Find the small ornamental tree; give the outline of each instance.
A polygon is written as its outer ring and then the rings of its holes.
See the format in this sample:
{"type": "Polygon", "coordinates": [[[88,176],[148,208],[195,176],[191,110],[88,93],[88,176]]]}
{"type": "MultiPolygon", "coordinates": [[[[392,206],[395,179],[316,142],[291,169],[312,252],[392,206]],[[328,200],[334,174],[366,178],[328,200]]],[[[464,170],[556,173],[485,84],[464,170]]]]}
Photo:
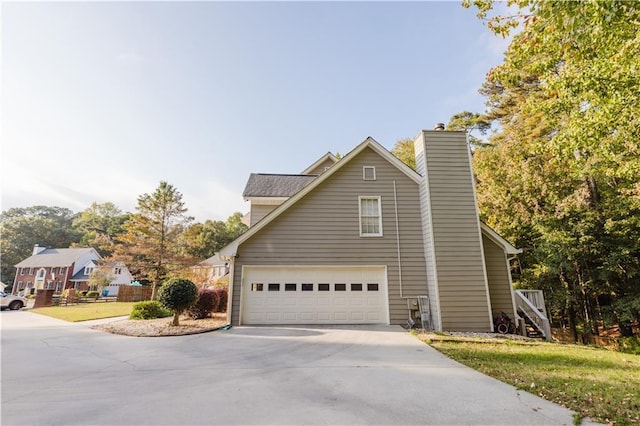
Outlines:
{"type": "Polygon", "coordinates": [[[171,326],[179,326],[179,317],[182,312],[189,308],[197,301],[198,295],[198,288],[192,281],[185,279],[175,278],[167,281],[165,283],[160,289],[158,296],[158,301],[165,307],[173,312],[174,316],[171,326]]]}
{"type": "Polygon", "coordinates": [[[114,276],[105,268],[96,268],[89,276],[88,284],[90,290],[100,291],[102,289],[110,285],[114,278],[114,276]]]}

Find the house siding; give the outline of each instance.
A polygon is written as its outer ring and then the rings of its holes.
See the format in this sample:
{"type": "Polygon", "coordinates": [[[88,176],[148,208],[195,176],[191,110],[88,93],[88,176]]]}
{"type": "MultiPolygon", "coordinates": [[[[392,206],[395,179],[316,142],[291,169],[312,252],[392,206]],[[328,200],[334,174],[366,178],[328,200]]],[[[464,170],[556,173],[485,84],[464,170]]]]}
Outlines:
{"type": "Polygon", "coordinates": [[[416,147],[418,172],[426,175],[421,194],[424,211],[426,259],[430,279],[435,278],[430,289],[435,291],[439,305],[437,309],[438,318],[435,324],[437,329],[448,330],[489,331],[492,327],[489,296],[479,222],[474,191],[472,172],[465,133],[460,132],[423,131],[416,142],[422,146],[416,147]]]}
{"type": "Polygon", "coordinates": [[[254,225],[268,214],[275,209],[279,205],[268,205],[252,204],[251,206],[250,223],[249,227],[254,225]]]}
{"type": "Polygon", "coordinates": [[[483,242],[488,282],[491,300],[492,314],[494,318],[503,311],[512,318],[515,318],[514,305],[512,295],[510,273],[504,250],[497,244],[485,235],[483,235],[483,242]]]}
{"type": "Polygon", "coordinates": [[[391,324],[403,324],[409,316],[406,301],[407,297],[426,294],[425,269],[418,190],[418,185],[396,167],[371,149],[367,147],[348,163],[294,204],[250,238],[239,246],[234,264],[231,323],[239,324],[242,265],[374,265],[387,267],[389,316],[391,324]],[[358,196],[381,196],[383,237],[359,237],[359,205],[358,196]],[[362,166],[375,166],[377,179],[373,181],[363,181],[362,166]],[[394,192],[394,180],[396,187],[399,235],[396,229],[396,210],[394,192]],[[398,263],[398,234],[400,239],[400,269],[398,263]]]}
{"type": "Polygon", "coordinates": [[[325,168],[329,167],[329,168],[333,166],[335,163],[334,161],[327,159],[326,160],[311,170],[306,173],[308,175],[319,175],[325,172],[325,168]]]}

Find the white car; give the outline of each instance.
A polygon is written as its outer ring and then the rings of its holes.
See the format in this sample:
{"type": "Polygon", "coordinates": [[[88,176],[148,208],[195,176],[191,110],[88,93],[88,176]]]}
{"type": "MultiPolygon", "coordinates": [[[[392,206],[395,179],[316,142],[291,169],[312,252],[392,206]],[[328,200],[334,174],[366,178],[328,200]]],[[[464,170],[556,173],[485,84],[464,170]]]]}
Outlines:
{"type": "Polygon", "coordinates": [[[0,292],[1,298],[1,303],[0,308],[3,309],[18,310],[24,307],[27,303],[27,299],[23,297],[10,295],[4,292],[0,292]]]}

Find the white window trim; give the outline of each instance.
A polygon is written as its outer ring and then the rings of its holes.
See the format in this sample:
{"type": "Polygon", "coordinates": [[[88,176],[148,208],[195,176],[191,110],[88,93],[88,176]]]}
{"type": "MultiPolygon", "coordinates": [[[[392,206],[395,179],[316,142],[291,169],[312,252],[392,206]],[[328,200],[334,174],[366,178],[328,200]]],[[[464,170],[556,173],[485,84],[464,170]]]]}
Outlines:
{"type": "Polygon", "coordinates": [[[363,180],[368,181],[375,181],[376,179],[376,170],[375,166],[363,166],[363,180]],[[372,178],[367,178],[367,176],[366,172],[368,169],[372,170],[373,176],[372,178]]]}
{"type": "Polygon", "coordinates": [[[381,196],[359,196],[358,198],[359,218],[359,225],[360,237],[383,237],[382,219],[381,196]],[[378,223],[379,233],[363,233],[362,224],[362,217],[363,219],[362,210],[362,199],[377,200],[378,208],[378,223]]]}

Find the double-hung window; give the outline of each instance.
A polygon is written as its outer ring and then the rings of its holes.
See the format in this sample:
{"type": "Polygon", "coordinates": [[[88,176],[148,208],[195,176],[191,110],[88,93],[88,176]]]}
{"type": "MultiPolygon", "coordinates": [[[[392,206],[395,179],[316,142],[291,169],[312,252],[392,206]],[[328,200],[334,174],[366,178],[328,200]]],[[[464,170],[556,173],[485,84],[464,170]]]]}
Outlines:
{"type": "Polygon", "coordinates": [[[382,230],[381,200],[380,196],[359,196],[360,237],[378,237],[383,235],[382,230]]]}

